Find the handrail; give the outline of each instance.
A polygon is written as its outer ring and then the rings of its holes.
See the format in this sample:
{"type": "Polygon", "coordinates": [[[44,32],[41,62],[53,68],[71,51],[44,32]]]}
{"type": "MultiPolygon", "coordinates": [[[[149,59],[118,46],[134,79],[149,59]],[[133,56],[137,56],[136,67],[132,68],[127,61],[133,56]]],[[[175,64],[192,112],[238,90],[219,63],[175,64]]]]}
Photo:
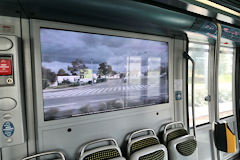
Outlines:
{"type": "Polygon", "coordinates": [[[164,130],[164,136],[166,134],[167,130],[167,128],[173,125],[179,125],[177,124],[182,125],[183,128],[184,126],[184,125],[182,121],[176,121],[178,122],[174,122],[168,123],[169,124],[165,125],[164,130]]]}
{"type": "Polygon", "coordinates": [[[186,59],[191,61],[192,63],[192,113],[193,129],[193,133],[196,138],[196,130],[195,117],[195,113],[194,98],[194,89],[195,73],[195,62],[192,58],[192,57],[189,56],[188,53],[184,52],[184,58],[186,58],[186,59]]]}
{"type": "Polygon", "coordinates": [[[114,138],[104,138],[106,139],[101,139],[90,142],[86,144],[82,147],[80,156],[83,156],[84,153],[86,148],[91,145],[94,144],[106,141],[109,141],[115,143],[113,144],[117,146],[115,147],[118,147],[118,144],[117,144],[116,140],[112,139],[114,138]]]}
{"type": "Polygon", "coordinates": [[[65,160],[64,154],[62,152],[56,151],[48,151],[50,152],[45,152],[33,155],[22,159],[23,160],[28,160],[39,157],[53,154],[57,154],[60,155],[61,159],[64,160],[65,160]]]}
{"type": "Polygon", "coordinates": [[[142,129],[137,131],[136,131],[130,134],[128,141],[128,144],[130,144],[132,139],[133,135],[143,132],[147,132],[148,131],[152,132],[155,137],[156,135],[156,134],[154,130],[152,129],[142,129]]]}
{"type": "MultiPolygon", "coordinates": [[[[215,116],[214,123],[213,121],[212,125],[215,125],[213,124],[219,121],[219,114],[218,116],[219,111],[218,102],[219,102],[218,95],[218,82],[219,66],[219,61],[220,49],[221,41],[222,29],[221,24],[216,21],[214,21],[214,22],[217,27],[217,39],[215,47],[214,62],[214,70],[213,83],[214,81],[213,90],[213,95],[214,99],[213,104],[214,102],[213,106],[214,105],[215,116]]],[[[217,155],[216,155],[217,157],[215,158],[220,159],[220,153],[217,149],[217,155]]]]}
{"type": "Polygon", "coordinates": [[[219,122],[217,121],[219,120],[218,111],[218,82],[219,66],[219,62],[220,46],[221,40],[222,28],[220,23],[216,22],[215,22],[218,31],[217,32],[217,39],[215,48],[214,61],[214,78],[213,76],[214,84],[214,91],[213,89],[215,104],[214,103],[215,110],[215,121],[219,122]]]}

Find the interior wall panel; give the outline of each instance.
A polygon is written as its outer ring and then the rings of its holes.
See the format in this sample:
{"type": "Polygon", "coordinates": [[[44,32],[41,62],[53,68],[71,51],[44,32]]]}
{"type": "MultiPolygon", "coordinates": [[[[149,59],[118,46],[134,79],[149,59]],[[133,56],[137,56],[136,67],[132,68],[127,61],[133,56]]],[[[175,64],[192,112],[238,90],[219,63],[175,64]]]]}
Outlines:
{"type": "MultiPolygon", "coordinates": [[[[11,147],[2,148],[2,160],[13,160],[20,159],[26,156],[27,154],[27,143],[25,142],[26,143],[22,144],[11,147]]],[[[12,27],[10,31],[2,30],[1,29],[0,34],[13,35],[17,36],[17,37],[21,38],[21,25],[20,18],[9,17],[1,16],[0,17],[0,25],[4,25],[12,27]]]]}

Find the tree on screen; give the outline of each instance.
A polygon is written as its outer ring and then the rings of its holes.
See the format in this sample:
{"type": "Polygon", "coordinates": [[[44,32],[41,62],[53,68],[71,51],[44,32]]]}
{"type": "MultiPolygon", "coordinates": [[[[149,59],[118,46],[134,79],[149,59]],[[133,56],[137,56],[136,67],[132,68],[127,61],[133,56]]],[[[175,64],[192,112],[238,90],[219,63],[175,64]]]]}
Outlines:
{"type": "Polygon", "coordinates": [[[68,72],[67,74],[66,71],[63,69],[59,69],[57,75],[60,76],[69,76],[68,72]]]}
{"type": "Polygon", "coordinates": [[[112,70],[112,67],[105,62],[100,64],[99,63],[98,73],[99,75],[104,76],[109,75],[113,73],[114,73],[116,72],[112,70]]]}
{"type": "Polygon", "coordinates": [[[72,61],[72,66],[68,66],[68,70],[70,71],[72,75],[77,75],[80,71],[82,68],[83,70],[88,68],[86,66],[85,64],[82,60],[78,59],[74,60],[76,61],[72,61]]]}
{"type": "Polygon", "coordinates": [[[56,73],[51,71],[50,69],[43,67],[42,68],[42,76],[43,80],[48,80],[48,82],[52,84],[52,83],[56,82],[57,78],[57,77],[56,73]]]}
{"type": "Polygon", "coordinates": [[[111,73],[111,75],[116,75],[117,73],[117,72],[113,70],[111,73]]]}

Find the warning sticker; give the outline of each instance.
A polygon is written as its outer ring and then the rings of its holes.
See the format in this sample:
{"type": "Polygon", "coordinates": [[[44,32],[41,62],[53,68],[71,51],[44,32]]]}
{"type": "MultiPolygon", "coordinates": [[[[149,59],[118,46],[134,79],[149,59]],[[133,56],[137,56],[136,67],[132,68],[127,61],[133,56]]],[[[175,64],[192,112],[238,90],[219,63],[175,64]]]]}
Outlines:
{"type": "Polygon", "coordinates": [[[0,59],[0,75],[12,75],[12,74],[11,59],[0,59]]]}
{"type": "Polygon", "coordinates": [[[2,131],[5,136],[7,137],[11,137],[14,133],[14,126],[12,122],[8,121],[4,123],[2,127],[2,131]]]}

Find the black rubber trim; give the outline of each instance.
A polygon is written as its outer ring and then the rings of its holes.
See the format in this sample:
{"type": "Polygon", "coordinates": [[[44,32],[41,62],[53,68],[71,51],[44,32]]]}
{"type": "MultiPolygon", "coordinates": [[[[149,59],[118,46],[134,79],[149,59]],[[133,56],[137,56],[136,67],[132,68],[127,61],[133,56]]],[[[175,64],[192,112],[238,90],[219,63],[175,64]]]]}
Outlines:
{"type": "Polygon", "coordinates": [[[216,148],[221,151],[226,152],[227,152],[227,139],[226,130],[225,123],[217,123],[216,125],[215,123],[214,137],[216,148]]]}
{"type": "Polygon", "coordinates": [[[240,95],[240,81],[239,83],[240,79],[240,47],[237,47],[236,50],[236,59],[235,74],[235,95],[236,111],[237,124],[238,132],[238,139],[240,139],[240,101],[239,103],[240,95]]]}
{"type": "Polygon", "coordinates": [[[226,119],[234,116],[235,115],[231,115],[224,117],[220,118],[220,120],[226,119]]]}
{"type": "MultiPolygon", "coordinates": [[[[189,121],[189,109],[188,105],[189,107],[188,99],[189,101],[188,95],[189,97],[188,90],[188,60],[186,60],[186,76],[185,74],[186,78],[185,76],[186,82],[185,86],[186,84],[186,92],[185,90],[186,94],[186,114],[187,112],[186,116],[187,124],[186,123],[188,130],[190,128],[189,121]]],[[[188,54],[189,50],[189,40],[187,34],[185,34],[186,36],[186,51],[188,54]]],[[[190,133],[190,130],[187,131],[190,133]]]]}

